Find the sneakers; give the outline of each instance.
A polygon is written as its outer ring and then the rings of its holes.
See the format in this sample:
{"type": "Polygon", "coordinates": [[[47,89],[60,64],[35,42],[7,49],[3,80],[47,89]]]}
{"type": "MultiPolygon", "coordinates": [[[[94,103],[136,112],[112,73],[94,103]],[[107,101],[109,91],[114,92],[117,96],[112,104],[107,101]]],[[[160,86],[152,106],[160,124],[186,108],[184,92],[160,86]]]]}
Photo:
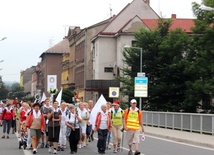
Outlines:
{"type": "Polygon", "coordinates": [[[57,150],[55,148],[53,153],[56,154],[57,154],[57,150]]]}
{"type": "Polygon", "coordinates": [[[5,135],[3,135],[2,138],[3,140],[5,137],[5,135]]]}
{"type": "Polygon", "coordinates": [[[52,153],[52,147],[49,147],[48,152],[51,153],[52,153]]]}
{"type": "Polygon", "coordinates": [[[82,147],[86,147],[86,143],[84,141],[82,144],[82,147]]]}
{"type": "Polygon", "coordinates": [[[46,143],[45,148],[49,148],[49,145],[47,144],[46,143]]]}
{"type": "Polygon", "coordinates": [[[138,151],[135,151],[135,154],[133,155],[139,155],[142,154],[138,151]]]}
{"type": "Polygon", "coordinates": [[[109,145],[107,145],[106,148],[107,150],[111,150],[111,146],[109,145]]]}
{"type": "Polygon", "coordinates": [[[79,149],[82,148],[82,144],[78,144],[78,147],[79,149]]]}
{"type": "Polygon", "coordinates": [[[37,152],[37,150],[35,149],[33,149],[33,154],[36,154],[37,152]]]}
{"type": "Polygon", "coordinates": [[[9,139],[9,135],[7,135],[7,139],[9,139]]]}
{"type": "Polygon", "coordinates": [[[132,151],[131,149],[128,153],[128,155],[132,155],[132,151]]]}
{"type": "Polygon", "coordinates": [[[64,151],[64,149],[65,148],[61,147],[61,151],[64,151]]]}
{"type": "Polygon", "coordinates": [[[117,152],[120,152],[121,149],[119,144],[117,147],[117,152]]]}
{"type": "Polygon", "coordinates": [[[117,150],[113,150],[113,153],[117,153],[118,151],[117,150]]]}
{"type": "Polygon", "coordinates": [[[40,147],[40,148],[44,148],[44,143],[42,143],[40,147]]]}

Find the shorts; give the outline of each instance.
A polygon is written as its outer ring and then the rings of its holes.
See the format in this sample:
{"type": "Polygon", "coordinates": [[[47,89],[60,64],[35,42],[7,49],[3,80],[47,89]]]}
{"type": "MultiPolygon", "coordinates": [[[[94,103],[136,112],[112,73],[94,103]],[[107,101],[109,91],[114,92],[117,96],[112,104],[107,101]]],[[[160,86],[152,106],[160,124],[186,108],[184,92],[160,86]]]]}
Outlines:
{"type": "Polygon", "coordinates": [[[128,145],[132,145],[134,143],[140,143],[140,139],[139,138],[140,134],[140,130],[129,130],[126,132],[126,136],[128,145]]]}
{"type": "Polygon", "coordinates": [[[87,136],[91,135],[92,127],[92,125],[87,125],[86,128],[86,134],[87,136]]]}
{"type": "Polygon", "coordinates": [[[86,134],[86,123],[85,125],[81,125],[81,132],[82,134],[86,134]]]}
{"type": "Polygon", "coordinates": [[[30,132],[30,136],[33,137],[31,136],[36,136],[38,138],[42,137],[41,136],[41,129],[32,129],[31,127],[30,132]]]}

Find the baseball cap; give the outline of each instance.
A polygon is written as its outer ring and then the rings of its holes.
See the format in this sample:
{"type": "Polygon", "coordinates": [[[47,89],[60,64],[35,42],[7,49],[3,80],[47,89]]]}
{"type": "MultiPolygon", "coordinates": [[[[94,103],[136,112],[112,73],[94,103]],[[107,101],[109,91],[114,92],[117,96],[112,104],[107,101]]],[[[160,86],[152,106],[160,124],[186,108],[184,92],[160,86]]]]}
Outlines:
{"type": "Polygon", "coordinates": [[[129,102],[132,103],[137,103],[136,99],[133,99],[129,102]]]}
{"type": "Polygon", "coordinates": [[[117,105],[119,106],[120,104],[119,100],[115,100],[112,105],[112,106],[117,105]]]}

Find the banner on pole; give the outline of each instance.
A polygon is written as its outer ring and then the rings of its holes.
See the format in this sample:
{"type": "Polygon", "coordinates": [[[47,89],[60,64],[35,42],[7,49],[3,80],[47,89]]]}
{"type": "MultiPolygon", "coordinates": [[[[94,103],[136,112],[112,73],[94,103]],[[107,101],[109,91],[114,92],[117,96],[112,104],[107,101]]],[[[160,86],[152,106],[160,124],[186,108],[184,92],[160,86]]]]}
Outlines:
{"type": "Polygon", "coordinates": [[[50,91],[50,89],[57,89],[57,75],[47,75],[47,91],[50,91]]]}

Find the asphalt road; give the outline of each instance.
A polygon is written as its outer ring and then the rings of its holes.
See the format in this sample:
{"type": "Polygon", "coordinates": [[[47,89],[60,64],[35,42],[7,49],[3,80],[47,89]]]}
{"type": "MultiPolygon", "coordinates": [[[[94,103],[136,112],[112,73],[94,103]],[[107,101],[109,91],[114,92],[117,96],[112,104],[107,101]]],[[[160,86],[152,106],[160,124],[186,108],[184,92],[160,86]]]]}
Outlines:
{"type": "MultiPolygon", "coordinates": [[[[140,149],[139,149],[142,153],[144,155],[213,155],[214,153],[214,148],[209,148],[183,143],[178,142],[166,139],[146,135],[146,139],[145,141],[140,143],[140,149]]],[[[18,149],[18,141],[15,135],[13,135],[15,134],[11,135],[10,139],[0,139],[0,154],[9,155],[32,155],[32,151],[30,150],[26,150],[18,149]]],[[[96,144],[96,139],[95,141],[88,143],[90,144],[86,147],[79,149],[77,154],[82,155],[94,155],[98,154],[96,144]]],[[[50,155],[50,153],[48,153],[48,149],[46,148],[43,149],[39,148],[37,154],[44,155],[50,155]]],[[[119,152],[116,154],[120,155],[123,155],[128,153],[127,145],[125,139],[124,141],[124,147],[123,152],[119,152]]],[[[67,147],[65,151],[58,152],[59,155],[68,155],[70,152],[69,148],[67,147]]],[[[107,151],[106,152],[107,155],[113,155],[112,149],[107,151]]]]}

